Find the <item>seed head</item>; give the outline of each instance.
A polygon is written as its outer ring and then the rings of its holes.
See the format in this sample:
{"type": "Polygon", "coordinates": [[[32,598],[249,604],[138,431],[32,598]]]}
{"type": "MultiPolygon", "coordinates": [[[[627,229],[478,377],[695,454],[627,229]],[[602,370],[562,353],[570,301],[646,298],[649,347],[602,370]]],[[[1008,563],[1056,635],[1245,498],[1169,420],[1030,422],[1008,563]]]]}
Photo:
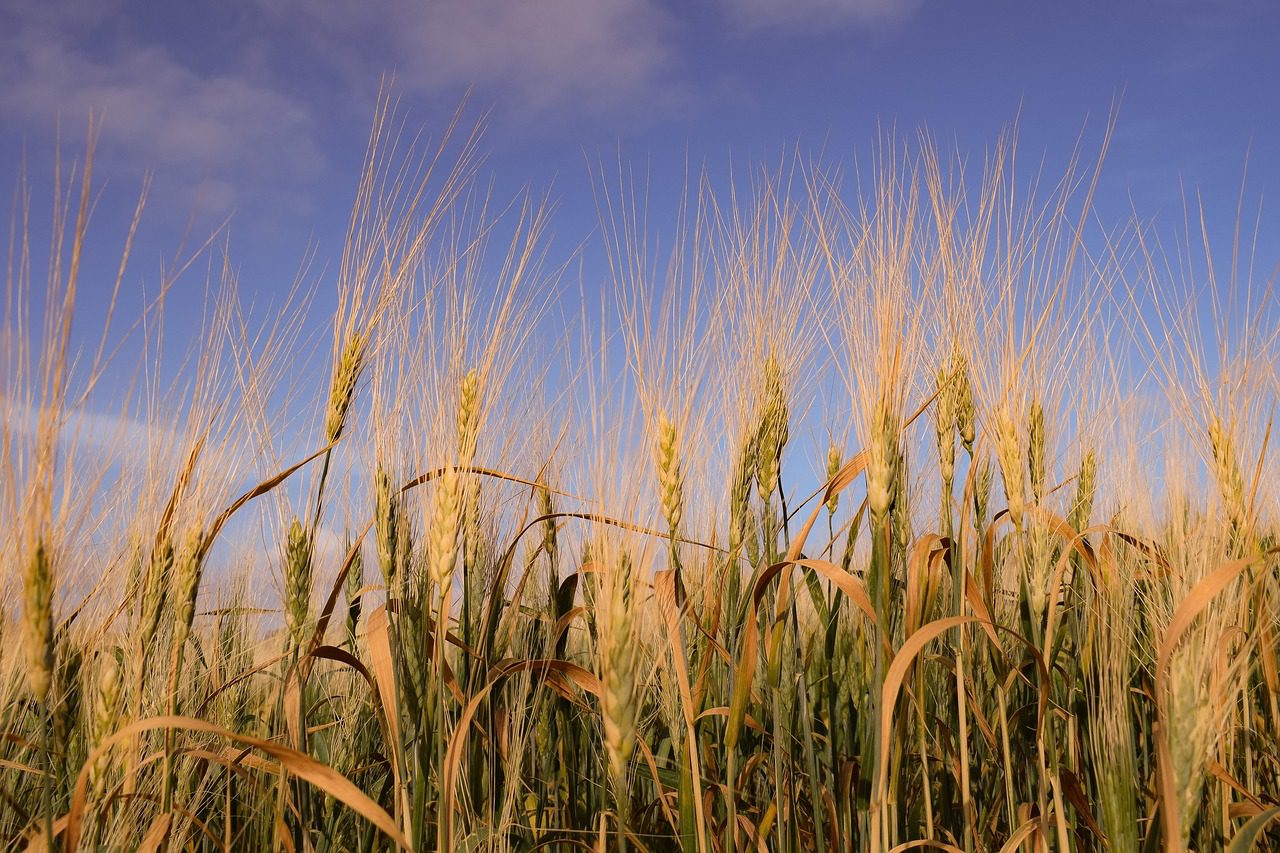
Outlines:
{"type": "Polygon", "coordinates": [[[287,535],[285,556],[286,620],[291,639],[295,648],[300,648],[305,640],[304,631],[309,618],[310,600],[312,588],[313,564],[311,538],[298,519],[294,518],[291,523],[287,535]]]}
{"type": "Polygon", "coordinates": [[[1076,493],[1070,520],[1073,528],[1078,531],[1086,529],[1090,522],[1097,489],[1097,462],[1094,448],[1089,448],[1082,458],[1078,475],[1076,493]]]}
{"type": "Polygon", "coordinates": [[[481,483],[474,475],[466,479],[463,489],[464,545],[464,559],[467,566],[476,567],[482,564],[484,559],[484,543],[482,525],[481,483]]]}
{"type": "Polygon", "coordinates": [[[789,414],[782,371],[777,359],[771,354],[766,360],[763,405],[756,437],[756,470],[757,486],[762,500],[767,503],[777,489],[782,451],[789,439],[789,414]]]}
{"type": "Polygon", "coordinates": [[[636,652],[632,629],[632,615],[624,577],[614,577],[607,581],[605,608],[601,622],[601,662],[603,691],[601,705],[604,743],[611,777],[617,786],[623,780],[634,747],[637,712],[636,691],[636,652]]]}
{"type": "Polygon", "coordinates": [[[93,703],[93,727],[91,735],[92,742],[96,745],[106,738],[118,723],[119,700],[121,695],[121,675],[119,662],[115,650],[108,650],[101,658],[95,686],[96,690],[93,703]]]}
{"type": "Polygon", "coordinates": [[[654,452],[659,484],[662,511],[672,537],[678,536],[683,514],[683,475],[679,452],[679,438],[677,428],[664,413],[658,416],[656,447],[654,452]]]}
{"type": "Polygon", "coordinates": [[[1039,400],[1034,400],[1030,410],[1028,429],[1028,468],[1033,496],[1038,504],[1043,500],[1047,476],[1047,436],[1044,410],[1039,400]]]}
{"type": "Polygon", "coordinates": [[[339,438],[344,430],[367,352],[367,335],[357,332],[349,337],[335,365],[331,385],[329,404],[326,413],[325,430],[327,443],[333,443],[339,438]]]}
{"type": "Polygon", "coordinates": [[[746,538],[750,512],[750,493],[755,471],[757,435],[752,434],[740,449],[730,486],[730,520],[729,543],[731,553],[736,553],[746,538]]]}
{"type": "Polygon", "coordinates": [[[199,526],[193,526],[188,532],[176,562],[173,577],[173,596],[175,621],[173,642],[175,648],[181,648],[188,638],[194,619],[196,599],[201,578],[204,554],[203,549],[203,532],[199,526]]]}
{"type": "Polygon", "coordinates": [[[952,406],[956,429],[968,454],[972,457],[976,432],[976,419],[972,385],[970,380],[967,362],[964,356],[957,351],[953,355],[950,373],[954,396],[952,406]]]}
{"type": "Polygon", "coordinates": [[[1023,460],[1022,444],[1019,439],[1010,404],[1006,402],[999,409],[996,420],[997,455],[1008,501],[1009,514],[1016,527],[1021,528],[1023,511],[1025,507],[1025,476],[1026,466],[1023,460]]]}
{"type": "Polygon", "coordinates": [[[399,561],[399,537],[401,530],[399,493],[394,489],[386,469],[380,464],[376,467],[374,487],[375,499],[375,528],[376,548],[379,560],[379,567],[389,596],[397,592],[397,568],[399,561]]]}
{"type": "Polygon", "coordinates": [[[985,524],[987,519],[994,474],[990,460],[984,453],[982,458],[976,462],[974,497],[974,504],[975,524],[980,530],[985,524]]]}
{"type": "MultiPolygon", "coordinates": [[[[121,701],[121,673],[117,653],[112,649],[101,655],[92,702],[92,716],[89,746],[91,750],[97,747],[118,727],[121,701]]],[[[101,798],[107,773],[106,758],[95,764],[90,771],[90,785],[96,795],[101,798]]]]}
{"type": "Polygon", "coordinates": [[[1208,433],[1214,465],[1214,471],[1228,516],[1232,524],[1237,530],[1242,528],[1245,521],[1246,507],[1244,480],[1235,453],[1234,444],[1231,432],[1217,415],[1213,415],[1208,426],[1208,433]]]}
{"type": "Polygon", "coordinates": [[[434,515],[432,520],[429,559],[429,573],[431,580],[441,589],[442,595],[446,591],[456,565],[459,527],[460,491],[460,476],[455,468],[446,468],[438,480],[434,515]]]}
{"type": "Polygon", "coordinates": [[[478,372],[473,368],[462,377],[459,389],[459,405],[457,426],[460,464],[465,467],[472,465],[476,455],[481,409],[481,384],[478,372]]]}
{"type": "Polygon", "coordinates": [[[148,565],[142,599],[139,638],[145,653],[151,648],[167,601],[171,574],[174,562],[174,548],[171,540],[166,537],[153,551],[148,565]]]}
{"type": "MultiPolygon", "coordinates": [[[[356,550],[346,578],[344,590],[347,607],[347,625],[349,638],[354,639],[361,612],[361,597],[360,592],[364,584],[364,569],[361,551],[356,550]]],[[[345,549],[345,553],[350,553],[352,545],[349,541],[345,549]]]]}
{"type": "Polygon", "coordinates": [[[24,635],[28,661],[28,685],[37,702],[45,702],[51,685],[53,665],[52,600],[52,584],[51,569],[43,539],[37,540],[35,548],[26,565],[23,581],[24,603],[24,635]]]}
{"type": "MultiPolygon", "coordinates": [[[[549,517],[542,522],[543,537],[542,548],[554,566],[557,548],[557,527],[555,518],[549,517]]],[[[539,502],[539,515],[544,516],[553,516],[555,512],[553,497],[550,489],[544,484],[540,484],[537,490],[539,502]]]]}
{"type": "Polygon", "coordinates": [[[877,527],[887,520],[897,498],[898,480],[901,470],[901,453],[898,441],[899,427],[897,417],[892,411],[887,401],[882,398],[877,404],[873,414],[867,471],[867,487],[869,507],[877,527]]]}
{"type": "MultiPolygon", "coordinates": [[[[828,449],[826,464],[826,477],[829,484],[836,477],[843,465],[841,449],[835,442],[831,442],[828,449]]],[[[828,512],[833,515],[837,510],[839,499],[839,492],[832,494],[826,505],[828,512]]]]}
{"type": "Polygon", "coordinates": [[[934,404],[934,419],[936,442],[938,451],[940,472],[944,483],[950,483],[954,478],[955,441],[957,418],[957,396],[952,368],[949,364],[937,370],[937,394],[934,404]]]}

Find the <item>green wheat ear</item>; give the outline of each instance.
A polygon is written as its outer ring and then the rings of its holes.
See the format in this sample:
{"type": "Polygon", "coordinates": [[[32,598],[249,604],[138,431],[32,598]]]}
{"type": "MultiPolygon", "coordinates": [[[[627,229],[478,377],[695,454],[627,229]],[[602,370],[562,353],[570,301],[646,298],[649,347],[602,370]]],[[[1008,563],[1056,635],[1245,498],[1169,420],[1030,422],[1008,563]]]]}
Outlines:
{"type": "MultiPolygon", "coordinates": [[[[109,648],[99,656],[97,676],[93,685],[91,730],[89,734],[89,746],[94,749],[119,727],[119,718],[122,702],[122,676],[118,649],[109,648]]],[[[90,786],[97,796],[105,795],[105,784],[109,773],[108,756],[95,764],[90,773],[90,786]]]]}
{"type": "Polygon", "coordinates": [[[953,357],[950,374],[954,396],[952,406],[956,430],[967,453],[972,458],[976,436],[976,415],[972,388],[967,361],[963,354],[956,352],[953,357]]]}
{"type": "Polygon", "coordinates": [[[1037,504],[1043,501],[1046,486],[1048,461],[1047,460],[1047,430],[1043,406],[1037,398],[1031,405],[1028,423],[1028,443],[1027,458],[1032,494],[1037,504]]]}
{"type": "Polygon", "coordinates": [[[345,428],[365,359],[367,344],[367,336],[361,333],[353,333],[347,340],[335,367],[330,389],[329,402],[326,412],[325,429],[326,441],[331,444],[339,439],[345,428]]]}
{"type": "Polygon", "coordinates": [[[886,521],[898,498],[899,478],[903,467],[899,439],[899,423],[888,402],[882,398],[877,402],[872,422],[867,470],[867,487],[868,503],[874,523],[877,529],[886,521]]]}
{"type": "Polygon", "coordinates": [[[45,702],[51,686],[53,665],[52,594],[53,587],[50,564],[44,542],[40,538],[27,562],[23,578],[24,607],[23,620],[25,645],[28,664],[27,669],[27,681],[29,689],[37,702],[45,702]]]}
{"type": "Polygon", "coordinates": [[[756,469],[756,435],[753,434],[743,443],[734,467],[730,488],[730,515],[729,546],[730,554],[735,557],[740,553],[750,531],[751,516],[750,507],[751,491],[756,469]]]}
{"type": "Polygon", "coordinates": [[[1076,492],[1069,521],[1077,532],[1085,530],[1090,525],[1097,488],[1097,458],[1093,448],[1089,448],[1083,456],[1077,478],[1076,492]]]}
{"type": "Polygon", "coordinates": [[[603,737],[610,779],[619,793],[625,783],[627,767],[635,744],[637,713],[637,696],[636,647],[634,642],[633,603],[626,591],[629,578],[629,562],[624,554],[610,570],[612,576],[605,583],[602,624],[600,661],[602,690],[601,705],[603,737]]]}
{"type": "MultiPolygon", "coordinates": [[[[364,585],[364,569],[362,553],[357,549],[350,565],[344,586],[344,591],[347,607],[347,628],[348,638],[354,646],[362,605],[360,592],[364,585]]],[[[353,544],[348,538],[344,550],[344,554],[350,553],[353,544]]]]}
{"type": "Polygon", "coordinates": [[[376,468],[374,479],[374,494],[375,542],[380,570],[388,597],[399,593],[398,567],[400,562],[400,551],[403,544],[400,540],[402,529],[400,493],[393,486],[387,470],[379,463],[376,468]]]}
{"type": "MultiPolygon", "coordinates": [[[[842,453],[837,443],[831,442],[828,448],[826,463],[826,479],[829,484],[839,472],[843,464],[842,453]]],[[[828,512],[833,515],[837,511],[839,500],[839,491],[832,494],[826,505],[828,512]]]]}
{"type": "Polygon", "coordinates": [[[555,507],[551,490],[545,484],[540,482],[536,489],[539,502],[539,515],[544,517],[542,528],[543,533],[542,548],[553,567],[556,561],[558,542],[558,533],[556,520],[553,516],[555,512],[555,507]]]}
{"type": "Polygon", "coordinates": [[[309,617],[313,570],[312,539],[296,517],[291,521],[286,538],[285,557],[285,608],[287,627],[293,648],[300,649],[305,641],[305,630],[309,617]]]}
{"type": "Polygon", "coordinates": [[[762,501],[767,504],[778,487],[782,452],[789,440],[789,411],[782,369],[775,356],[771,353],[765,361],[763,403],[755,439],[757,487],[762,501]]]}
{"type": "Polygon", "coordinates": [[[1218,415],[1211,416],[1207,429],[1215,476],[1229,521],[1236,532],[1243,530],[1246,522],[1246,504],[1244,479],[1236,456],[1234,442],[1230,431],[1218,415]]]}
{"type": "Polygon", "coordinates": [[[184,646],[192,628],[195,612],[195,605],[201,578],[204,555],[203,551],[204,533],[200,527],[194,526],[187,533],[181,550],[178,555],[173,576],[174,632],[173,647],[179,649],[184,646]]]}

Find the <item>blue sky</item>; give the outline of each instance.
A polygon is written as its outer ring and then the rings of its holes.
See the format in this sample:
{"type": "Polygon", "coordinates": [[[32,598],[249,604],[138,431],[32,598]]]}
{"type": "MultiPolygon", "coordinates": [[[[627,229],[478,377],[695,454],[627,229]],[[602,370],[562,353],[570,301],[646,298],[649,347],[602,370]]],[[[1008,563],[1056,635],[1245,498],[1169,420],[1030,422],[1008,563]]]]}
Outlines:
{"type": "MultiPolygon", "coordinates": [[[[336,259],[381,75],[392,72],[414,123],[438,129],[470,90],[469,115],[487,111],[486,170],[501,197],[527,185],[555,200],[557,246],[567,252],[589,235],[596,220],[587,160],[622,157],[652,175],[655,216],[683,183],[685,162],[750,165],[795,148],[840,162],[867,150],[881,127],[913,135],[921,126],[975,158],[1017,116],[1024,163],[1046,157],[1046,175],[1060,170],[1082,127],[1092,154],[1113,104],[1121,107],[1098,201],[1102,216],[1120,221],[1133,203],[1143,216],[1181,218],[1180,184],[1203,193],[1210,212],[1230,223],[1248,154],[1250,200],[1280,184],[1280,5],[1269,0],[974,1],[950,0],[449,0],[233,0],[169,3],[134,0],[2,0],[0,18],[0,184],[8,196],[24,147],[38,202],[47,196],[55,127],[62,120],[65,151],[76,153],[90,107],[103,115],[98,174],[109,181],[96,218],[103,245],[118,246],[123,220],[144,169],[155,170],[155,188],[138,253],[137,278],[155,283],[158,258],[171,251],[193,215],[197,234],[232,215],[232,247],[245,293],[269,299],[290,283],[309,244],[321,265],[336,259]]],[[[588,267],[584,288],[600,285],[588,267]]]]}

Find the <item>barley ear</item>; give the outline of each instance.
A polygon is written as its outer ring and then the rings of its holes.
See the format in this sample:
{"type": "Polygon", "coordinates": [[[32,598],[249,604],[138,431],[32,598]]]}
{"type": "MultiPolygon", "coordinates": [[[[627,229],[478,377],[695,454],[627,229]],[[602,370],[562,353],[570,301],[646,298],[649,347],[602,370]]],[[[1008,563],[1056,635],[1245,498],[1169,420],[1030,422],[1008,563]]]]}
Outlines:
{"type": "Polygon", "coordinates": [[[976,414],[972,388],[967,361],[963,355],[957,352],[953,355],[951,372],[954,394],[952,406],[956,429],[966,451],[972,459],[976,434],[976,414]]]}
{"type": "Polygon", "coordinates": [[[53,585],[49,560],[43,539],[37,540],[35,548],[26,565],[23,580],[24,604],[23,625],[28,664],[27,680],[29,688],[36,701],[43,702],[47,699],[52,679],[53,659],[52,608],[52,593],[53,585]]]}
{"type": "Polygon", "coordinates": [[[901,466],[901,451],[899,445],[898,422],[887,401],[882,398],[877,402],[872,421],[867,472],[867,486],[868,502],[874,525],[878,528],[888,519],[898,497],[897,490],[901,466]]]}
{"type": "Polygon", "coordinates": [[[994,476],[993,467],[988,457],[985,453],[973,464],[977,465],[974,477],[974,492],[973,501],[975,524],[977,530],[982,531],[985,527],[987,522],[990,503],[990,497],[994,476]]]}
{"type": "Polygon", "coordinates": [[[171,541],[167,538],[153,550],[145,575],[143,594],[141,605],[139,639],[145,652],[150,649],[154,640],[169,596],[170,578],[174,562],[174,549],[171,541]]]}
{"type": "Polygon", "coordinates": [[[1034,400],[1031,407],[1028,426],[1028,470],[1032,494],[1037,504],[1043,502],[1047,478],[1047,435],[1044,409],[1039,400],[1034,400]]]}
{"type": "MultiPolygon", "coordinates": [[[[117,651],[110,649],[101,655],[93,694],[91,729],[89,736],[89,745],[92,750],[108,737],[118,726],[121,707],[121,671],[117,651]]],[[[110,768],[105,758],[92,767],[90,773],[90,784],[97,797],[101,797],[105,792],[105,783],[110,768]]]]}
{"type": "Polygon", "coordinates": [[[1077,532],[1085,530],[1090,524],[1097,487],[1097,462],[1094,448],[1089,448],[1082,458],[1077,478],[1076,491],[1070,518],[1071,525],[1077,532]]]}
{"type": "Polygon", "coordinates": [[[663,413],[658,417],[655,453],[655,466],[657,471],[662,511],[674,547],[674,541],[679,535],[684,510],[683,495],[683,475],[679,449],[679,435],[675,424],[663,413]]]}
{"type": "Polygon", "coordinates": [[[610,777],[618,793],[619,805],[624,805],[625,797],[621,792],[625,783],[627,767],[634,747],[637,712],[636,705],[636,653],[632,628],[632,610],[626,587],[627,579],[616,575],[625,573],[627,563],[624,558],[614,570],[616,576],[608,579],[601,624],[601,662],[603,691],[601,705],[604,743],[610,777]]]}
{"type": "Polygon", "coordinates": [[[1207,431],[1210,444],[1215,475],[1227,515],[1234,532],[1238,534],[1243,531],[1246,521],[1246,505],[1244,481],[1236,456],[1233,438],[1230,430],[1216,414],[1210,420],[1207,431]]]}
{"type": "Polygon", "coordinates": [[[382,465],[378,463],[375,473],[374,487],[375,507],[375,541],[381,574],[389,597],[394,596],[398,591],[399,537],[401,530],[399,493],[394,489],[387,471],[382,465]]]}
{"type": "MultiPolygon", "coordinates": [[[[346,578],[344,589],[345,598],[347,606],[347,632],[353,646],[361,613],[361,591],[364,585],[364,567],[361,553],[358,549],[355,553],[346,578]]],[[[343,553],[350,553],[352,543],[348,541],[343,553]]]]}
{"type": "MultiPolygon", "coordinates": [[[[831,442],[828,447],[826,463],[826,478],[829,484],[839,472],[843,464],[842,451],[835,442],[831,442]]],[[[839,492],[832,494],[826,505],[829,514],[834,515],[837,511],[839,500],[839,492]]]]}
{"type": "Polygon", "coordinates": [[[203,558],[203,531],[197,526],[189,530],[177,559],[173,578],[174,626],[173,647],[180,650],[185,644],[193,624],[196,600],[201,578],[203,558]]]}
{"type": "Polygon", "coordinates": [[[305,639],[304,631],[309,617],[313,570],[312,540],[298,519],[294,517],[287,534],[285,556],[285,603],[287,627],[293,648],[301,648],[305,639]]]}
{"type": "Polygon", "coordinates": [[[934,415],[935,435],[939,459],[940,473],[944,484],[953,482],[954,476],[955,448],[958,414],[958,396],[953,363],[937,369],[937,396],[934,403],[934,415]]]}
{"type": "Polygon", "coordinates": [[[457,429],[459,464],[464,467],[473,465],[476,456],[481,410],[481,384],[478,372],[472,369],[461,378],[459,389],[459,405],[457,421],[457,429]]]}
{"type": "Polygon", "coordinates": [[[740,449],[730,484],[730,515],[729,546],[730,554],[736,557],[746,540],[750,523],[750,499],[752,484],[754,480],[756,451],[756,435],[750,435],[740,449]]]}
{"type": "Polygon", "coordinates": [[[539,505],[539,514],[545,518],[542,524],[543,537],[542,542],[542,549],[547,556],[550,563],[554,567],[557,551],[557,529],[556,520],[553,516],[555,512],[555,508],[551,491],[545,484],[539,483],[537,490],[539,505]]]}
{"type": "Polygon", "coordinates": [[[326,413],[325,427],[326,441],[330,444],[338,440],[344,430],[355,395],[357,385],[364,363],[367,347],[367,335],[358,332],[352,334],[348,339],[335,366],[331,384],[329,404],[326,413]]]}
{"type": "Polygon", "coordinates": [[[765,375],[762,410],[755,443],[757,487],[762,501],[767,504],[778,487],[782,452],[789,439],[789,412],[781,366],[771,353],[765,363],[765,375]]]}
{"type": "Polygon", "coordinates": [[[436,499],[430,532],[428,568],[431,581],[439,587],[442,595],[446,593],[456,565],[459,528],[460,490],[460,479],[457,469],[450,467],[444,470],[437,481],[436,499]]]}
{"type": "Polygon", "coordinates": [[[1027,467],[1023,459],[1023,446],[1019,439],[1016,425],[1010,405],[1006,402],[999,408],[996,419],[996,443],[997,455],[1007,498],[1009,515],[1016,528],[1021,529],[1023,512],[1025,507],[1025,479],[1027,467]]]}

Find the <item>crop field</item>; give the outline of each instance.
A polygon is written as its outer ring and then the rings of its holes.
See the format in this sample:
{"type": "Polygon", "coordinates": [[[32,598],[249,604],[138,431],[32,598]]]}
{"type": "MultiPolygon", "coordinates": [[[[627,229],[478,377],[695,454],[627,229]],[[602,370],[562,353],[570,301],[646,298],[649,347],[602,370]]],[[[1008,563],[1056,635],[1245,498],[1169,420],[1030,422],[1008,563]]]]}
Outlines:
{"type": "Polygon", "coordinates": [[[471,850],[1244,851],[1280,842],[1280,472],[1271,432],[1280,383],[1275,272],[1254,259],[1270,236],[1246,203],[1233,223],[1209,222],[1191,196],[1176,221],[1102,217],[1094,203],[1111,131],[1083,142],[1060,171],[1021,161],[1012,134],[966,160],[925,136],[879,138],[869,159],[837,165],[792,158],[716,180],[691,171],[678,205],[658,210],[630,165],[598,159],[591,169],[599,227],[563,252],[553,209],[535,189],[507,199],[488,188],[477,136],[461,125],[414,134],[389,99],[380,100],[343,244],[328,268],[306,267],[284,300],[255,301],[219,233],[192,240],[159,277],[130,248],[147,221],[144,186],[134,223],[94,220],[93,142],[56,171],[48,249],[33,219],[42,189],[22,182],[9,229],[0,378],[0,847],[67,850],[471,850]],[[110,265],[85,260],[98,233],[119,236],[110,265]],[[114,294],[109,312],[77,310],[90,290],[114,294]],[[150,280],[140,311],[128,297],[150,280]]]}

